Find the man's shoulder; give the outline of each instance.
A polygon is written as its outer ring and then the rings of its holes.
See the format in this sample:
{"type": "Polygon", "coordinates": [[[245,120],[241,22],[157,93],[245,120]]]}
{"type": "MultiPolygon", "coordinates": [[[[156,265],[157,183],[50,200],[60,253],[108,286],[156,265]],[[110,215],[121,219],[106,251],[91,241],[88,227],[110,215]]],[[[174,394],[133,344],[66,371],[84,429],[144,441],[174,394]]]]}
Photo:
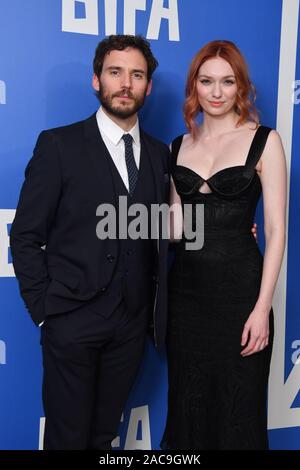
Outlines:
{"type": "Polygon", "coordinates": [[[69,124],[45,130],[41,133],[50,135],[54,137],[66,138],[70,137],[72,138],[76,138],[76,136],[81,136],[83,131],[85,127],[89,121],[95,120],[95,114],[93,114],[93,115],[86,119],[69,124]]]}
{"type": "Polygon", "coordinates": [[[60,155],[67,155],[71,153],[74,154],[81,149],[84,144],[86,136],[90,130],[97,126],[96,121],[95,114],[87,119],[70,124],[45,130],[42,131],[39,135],[36,142],[35,149],[38,149],[43,152],[49,151],[53,152],[59,150],[60,155]]]}

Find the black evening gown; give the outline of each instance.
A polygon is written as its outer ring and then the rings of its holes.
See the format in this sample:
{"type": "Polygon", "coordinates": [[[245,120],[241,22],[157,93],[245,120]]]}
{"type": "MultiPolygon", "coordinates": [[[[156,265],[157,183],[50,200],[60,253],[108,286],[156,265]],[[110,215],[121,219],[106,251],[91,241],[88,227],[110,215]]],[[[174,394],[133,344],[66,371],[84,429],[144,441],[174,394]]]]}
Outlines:
{"type": "Polygon", "coordinates": [[[204,204],[204,244],[201,250],[191,251],[185,249],[185,237],[176,246],[175,260],[171,268],[169,278],[169,320],[167,346],[169,377],[168,409],[167,422],[161,445],[163,449],[268,449],[266,405],[267,386],[273,339],[273,315],[270,311],[270,335],[269,346],[262,351],[246,357],[241,356],[241,337],[244,325],[258,298],[262,273],[263,258],[251,231],[257,204],[261,194],[261,183],[255,167],[263,151],[270,129],[260,125],[255,133],[245,165],[230,167],[215,173],[207,182],[211,193],[201,193],[200,189],[205,180],[192,170],[176,163],[183,136],[178,137],[172,144],[173,162],[172,176],[182,204],[191,204],[194,210],[197,204],[204,204]]]}

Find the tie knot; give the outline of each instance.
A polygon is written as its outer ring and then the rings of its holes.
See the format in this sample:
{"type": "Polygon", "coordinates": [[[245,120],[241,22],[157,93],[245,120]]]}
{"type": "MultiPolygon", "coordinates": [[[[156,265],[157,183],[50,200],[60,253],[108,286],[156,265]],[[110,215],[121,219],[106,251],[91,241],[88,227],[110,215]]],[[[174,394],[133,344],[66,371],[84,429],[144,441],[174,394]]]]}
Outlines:
{"type": "Polygon", "coordinates": [[[133,140],[132,136],[129,134],[123,134],[122,138],[124,141],[125,145],[132,144],[132,140],[133,140]]]}

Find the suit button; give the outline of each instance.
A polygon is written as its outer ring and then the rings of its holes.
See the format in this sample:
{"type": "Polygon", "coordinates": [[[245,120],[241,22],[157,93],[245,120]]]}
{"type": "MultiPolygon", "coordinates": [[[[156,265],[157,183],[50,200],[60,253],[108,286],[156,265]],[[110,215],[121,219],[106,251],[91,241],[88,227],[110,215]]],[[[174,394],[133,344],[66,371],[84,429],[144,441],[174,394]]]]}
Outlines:
{"type": "Polygon", "coordinates": [[[128,257],[129,256],[132,254],[132,250],[128,250],[127,253],[128,257]]]}
{"type": "Polygon", "coordinates": [[[107,254],[106,257],[109,262],[113,262],[115,258],[112,254],[107,254]]]}
{"type": "Polygon", "coordinates": [[[153,280],[154,282],[158,282],[158,276],[154,275],[153,276],[153,280]]]}
{"type": "Polygon", "coordinates": [[[106,291],[106,287],[102,287],[101,289],[100,287],[100,292],[105,292],[106,291]]]}

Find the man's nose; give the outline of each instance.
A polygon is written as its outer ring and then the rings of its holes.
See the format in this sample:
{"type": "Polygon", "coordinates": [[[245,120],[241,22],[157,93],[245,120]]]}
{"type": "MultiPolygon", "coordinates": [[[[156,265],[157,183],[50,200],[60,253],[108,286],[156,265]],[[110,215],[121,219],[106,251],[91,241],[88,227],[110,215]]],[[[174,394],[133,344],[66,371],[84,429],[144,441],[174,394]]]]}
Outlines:
{"type": "Polygon", "coordinates": [[[126,73],[122,74],[121,82],[121,86],[124,88],[131,88],[132,82],[130,73],[126,73]]]}

